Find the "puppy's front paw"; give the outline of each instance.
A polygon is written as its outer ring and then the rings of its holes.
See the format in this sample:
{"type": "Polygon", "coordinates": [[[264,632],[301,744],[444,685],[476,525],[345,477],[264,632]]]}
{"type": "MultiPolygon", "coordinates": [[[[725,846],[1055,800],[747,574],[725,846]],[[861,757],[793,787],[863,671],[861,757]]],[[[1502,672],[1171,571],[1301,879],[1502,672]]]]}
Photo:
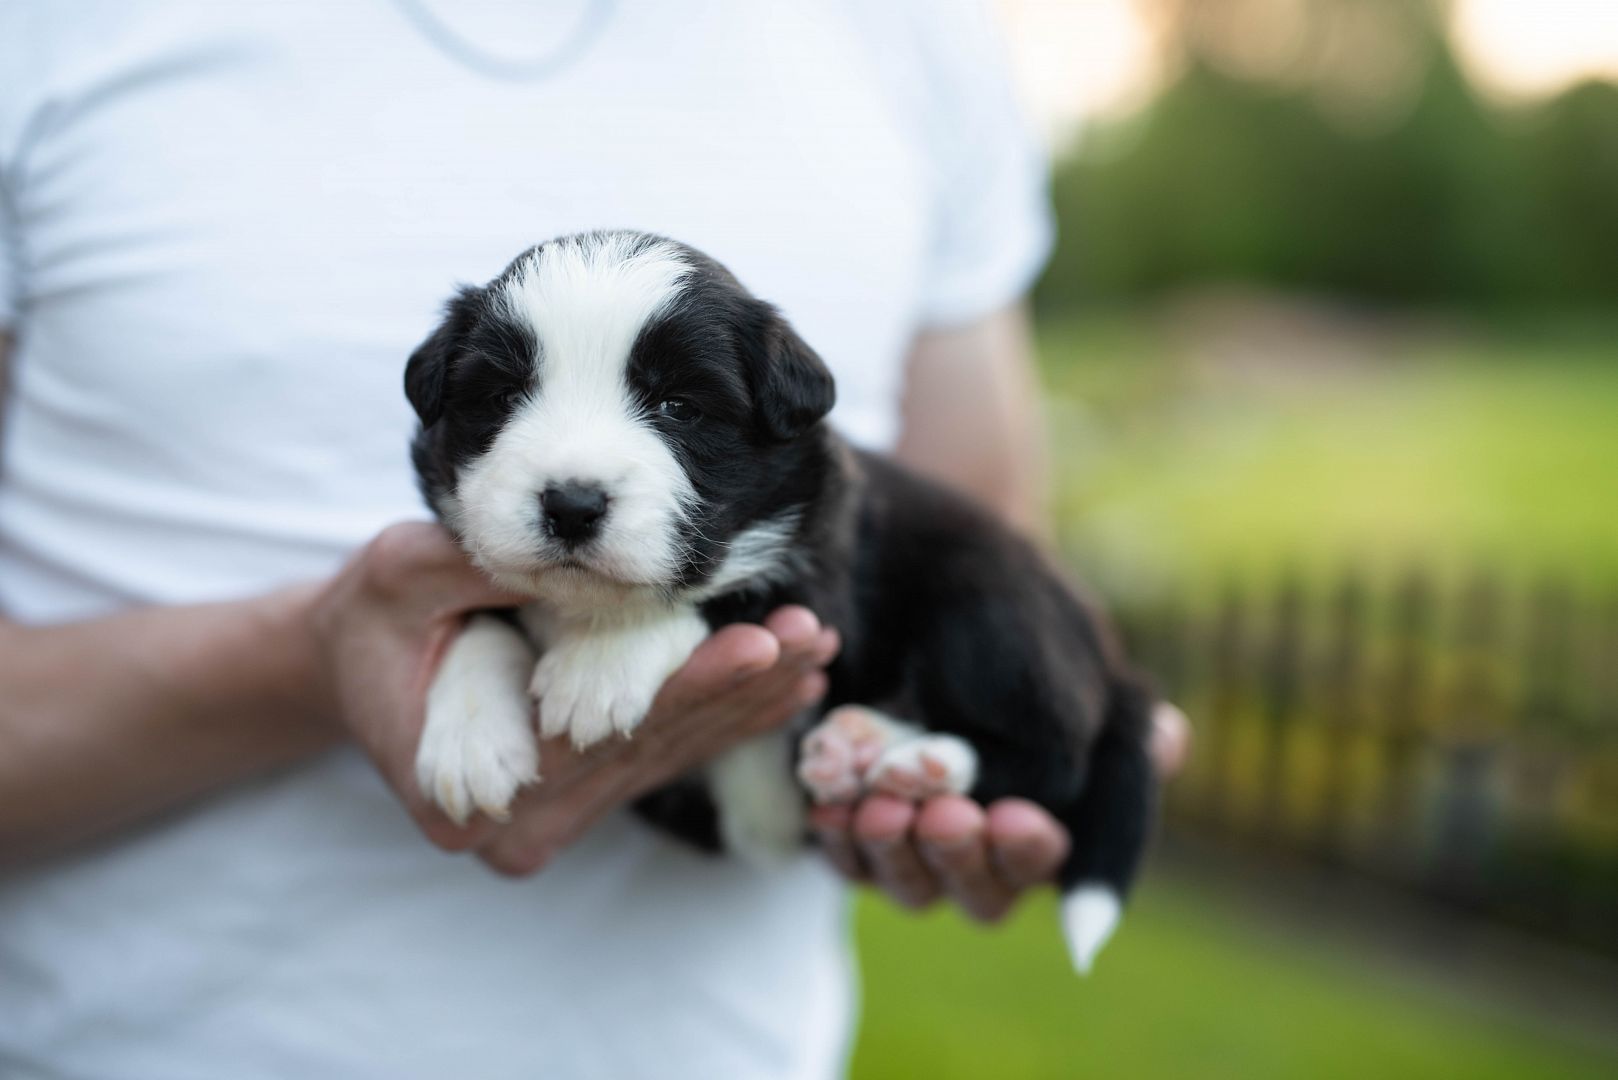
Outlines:
{"type": "Polygon", "coordinates": [[[463,687],[451,686],[442,691],[436,685],[428,700],[427,719],[415,762],[418,789],[458,824],[464,824],[475,808],[498,821],[508,820],[510,805],[519,789],[538,780],[539,753],[528,702],[516,687],[506,692],[462,693],[463,687]]]}
{"type": "Polygon", "coordinates": [[[540,731],[546,738],[568,735],[576,748],[583,750],[615,733],[626,737],[641,723],[666,678],[685,661],[707,634],[707,624],[689,607],[635,618],[604,628],[593,626],[557,636],[534,669],[529,692],[539,701],[540,731]]]}
{"type": "Polygon", "coordinates": [[[616,733],[627,737],[644,718],[662,682],[663,672],[655,672],[656,679],[640,673],[616,679],[577,651],[564,646],[550,650],[538,660],[529,691],[539,704],[540,732],[546,739],[568,735],[575,748],[582,750],[616,733]]]}
{"type": "Polygon", "coordinates": [[[874,710],[859,705],[845,705],[833,710],[802,738],[797,773],[799,779],[817,804],[851,803],[865,793],[865,776],[885,750],[910,729],[874,710]]]}
{"type": "Polygon", "coordinates": [[[922,801],[936,796],[950,794],[963,795],[969,792],[976,780],[977,756],[971,745],[956,735],[928,734],[902,742],[887,749],[865,775],[870,790],[912,801],[922,801]]]}

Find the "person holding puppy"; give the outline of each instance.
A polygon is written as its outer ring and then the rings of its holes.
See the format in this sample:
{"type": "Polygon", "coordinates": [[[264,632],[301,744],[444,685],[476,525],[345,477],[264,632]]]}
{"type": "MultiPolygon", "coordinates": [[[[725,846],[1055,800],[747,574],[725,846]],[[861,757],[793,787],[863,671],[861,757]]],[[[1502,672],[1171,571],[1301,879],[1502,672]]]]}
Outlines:
{"type": "Polygon", "coordinates": [[[815,703],[838,641],[801,607],[718,632],[666,683],[637,737],[583,754],[546,746],[543,784],[525,790],[508,820],[454,824],[422,799],[411,772],[426,684],[468,612],[514,603],[471,568],[446,534],[424,518],[405,452],[412,424],[397,372],[453,282],[486,278],[513,246],[549,235],[626,221],[709,247],[782,307],[831,364],[840,384],[839,428],[969,491],[1029,529],[1040,520],[1036,408],[1021,297],[1043,261],[1050,234],[1040,163],[1014,109],[980,12],[951,4],[727,4],[693,11],[637,0],[534,4],[215,5],[193,0],[137,5],[86,2],[0,8],[0,317],[8,392],[0,422],[0,1070],[9,1076],[826,1076],[842,1068],[851,1011],[842,894],[826,862],[914,907],[945,897],[989,920],[1050,877],[1067,840],[1034,805],[877,799],[817,817],[823,852],[769,874],[687,853],[622,812],[636,797],[815,703]]]}

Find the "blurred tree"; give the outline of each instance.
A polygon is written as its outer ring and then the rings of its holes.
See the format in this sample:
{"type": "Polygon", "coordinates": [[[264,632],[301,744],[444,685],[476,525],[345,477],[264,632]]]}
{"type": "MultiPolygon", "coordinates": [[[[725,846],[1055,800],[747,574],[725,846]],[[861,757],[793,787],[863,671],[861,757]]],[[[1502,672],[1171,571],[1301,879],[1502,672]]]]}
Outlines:
{"type": "Polygon", "coordinates": [[[1618,88],[1583,86],[1528,116],[1504,116],[1477,97],[1448,45],[1443,5],[1421,0],[1160,0],[1154,6],[1166,68],[1179,73],[1141,114],[1085,140],[1057,172],[1054,193],[1064,232],[1036,297],[1046,310],[1084,299],[1128,299],[1202,282],[1230,280],[1351,295],[1381,302],[1489,306],[1547,301],[1612,302],[1618,292],[1618,88]]]}
{"type": "Polygon", "coordinates": [[[1540,259],[1535,263],[1533,285],[1540,296],[1551,299],[1561,297],[1593,304],[1618,300],[1618,85],[1593,81],[1577,85],[1550,103],[1538,118],[1539,122],[1526,139],[1525,157],[1530,163],[1530,223],[1541,243],[1540,259]]]}

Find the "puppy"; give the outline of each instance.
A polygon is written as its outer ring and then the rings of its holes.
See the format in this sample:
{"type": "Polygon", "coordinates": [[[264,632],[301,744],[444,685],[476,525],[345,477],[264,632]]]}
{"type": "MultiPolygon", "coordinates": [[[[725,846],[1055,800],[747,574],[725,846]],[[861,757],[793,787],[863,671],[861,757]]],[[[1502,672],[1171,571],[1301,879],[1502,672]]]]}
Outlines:
{"type": "Polygon", "coordinates": [[[1145,842],[1155,789],[1145,745],[1153,699],[1127,668],[1107,629],[1035,550],[968,501],[846,443],[825,424],[835,384],[823,362],[780,316],[708,256],[666,238],[619,230],[566,237],[527,250],[484,288],[464,288],[406,366],[405,389],[421,420],[412,455],[426,499],[480,567],[503,587],[535,598],[512,618],[477,614],[450,649],[430,690],[416,769],[422,792],[458,821],[476,810],[500,819],[519,789],[538,777],[538,734],[569,737],[579,748],[635,731],[661,684],[717,625],[761,619],[780,604],[801,603],[842,634],[822,713],[798,729],[749,742],[636,807],[648,820],[708,850],[788,851],[804,843],[804,788],[816,801],[849,801],[876,790],[914,799],[954,792],[985,801],[1016,794],[1045,806],[1071,831],[1072,849],[1060,871],[1065,929],[1076,967],[1085,971],[1114,927],[1145,842]]]}

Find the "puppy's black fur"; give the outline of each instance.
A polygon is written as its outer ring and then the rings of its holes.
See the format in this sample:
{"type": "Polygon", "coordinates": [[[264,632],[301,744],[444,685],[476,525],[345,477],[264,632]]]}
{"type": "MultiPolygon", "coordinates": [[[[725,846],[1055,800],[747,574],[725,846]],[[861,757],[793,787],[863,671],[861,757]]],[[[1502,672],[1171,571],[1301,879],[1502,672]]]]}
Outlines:
{"type": "MultiPolygon", "coordinates": [[[[1154,786],[1145,747],[1153,698],[1127,666],[1102,618],[1070,590],[1042,555],[971,502],[876,455],[851,449],[826,430],[820,439],[830,478],[800,540],[804,569],[789,582],[719,597],[702,606],[713,627],[739,621],[759,622],[780,604],[803,604],[841,632],[844,647],[832,666],[823,712],[847,703],[869,704],[934,731],[959,735],[974,745],[981,762],[972,796],[982,802],[1016,794],[1047,807],[1073,833],[1074,845],[1059,878],[1064,887],[1094,879],[1126,893],[1144,845],[1154,786]]],[[[643,799],[644,815],[712,851],[720,848],[712,806],[688,788],[643,799]]]]}
{"type": "MultiPolygon", "coordinates": [[[[841,633],[843,648],[831,667],[823,711],[847,702],[870,705],[934,731],[961,735],[980,755],[976,799],[1023,795],[1049,809],[1072,833],[1073,845],[1059,876],[1064,888],[1092,881],[1126,894],[1145,842],[1155,790],[1145,746],[1154,699],[1126,663],[1102,617],[1075,594],[1040,553],[967,499],[845,442],[823,422],[835,395],[827,368],[772,307],[753,297],[719,263],[682,247],[691,270],[675,303],[640,331],[627,364],[627,381],[678,458],[699,497],[683,563],[666,588],[672,598],[702,586],[722,563],[727,540],[749,526],[792,512],[797,530],[780,571],[703,600],[699,608],[710,626],[762,619],[780,604],[803,604],[841,633]],[[671,416],[653,412],[671,399],[685,404],[671,416]]],[[[461,469],[486,449],[517,402],[535,389],[535,334],[489,298],[522,260],[485,288],[464,290],[449,305],[445,320],[409,360],[405,388],[423,423],[412,452],[426,498],[441,514],[461,469]]],[[[715,811],[701,778],[691,778],[642,799],[638,808],[648,820],[710,851],[720,847],[715,811]]]]}

